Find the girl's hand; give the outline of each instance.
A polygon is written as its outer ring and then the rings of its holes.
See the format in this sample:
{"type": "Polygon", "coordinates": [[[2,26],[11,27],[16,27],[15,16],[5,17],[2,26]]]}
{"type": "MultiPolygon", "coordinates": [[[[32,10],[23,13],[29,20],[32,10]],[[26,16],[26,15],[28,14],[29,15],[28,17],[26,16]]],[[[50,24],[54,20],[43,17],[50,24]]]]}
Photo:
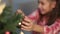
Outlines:
{"type": "Polygon", "coordinates": [[[22,30],[31,31],[33,28],[33,21],[26,16],[25,16],[24,20],[22,22],[21,28],[22,30]]]}
{"type": "Polygon", "coordinates": [[[20,9],[18,11],[17,9],[17,14],[23,13],[21,14],[24,16],[24,20],[22,21],[21,28],[22,30],[31,31],[42,32],[44,32],[44,27],[33,23],[35,22],[33,21],[29,18],[26,16],[25,15],[20,9]]]}
{"type": "Polygon", "coordinates": [[[33,28],[33,21],[26,16],[25,15],[22,10],[18,9],[16,13],[17,14],[22,14],[24,16],[24,20],[22,21],[21,28],[22,30],[31,31],[33,28]]]}
{"type": "Polygon", "coordinates": [[[24,12],[20,9],[19,8],[16,12],[16,14],[23,14],[21,15],[25,16],[24,12]]]}

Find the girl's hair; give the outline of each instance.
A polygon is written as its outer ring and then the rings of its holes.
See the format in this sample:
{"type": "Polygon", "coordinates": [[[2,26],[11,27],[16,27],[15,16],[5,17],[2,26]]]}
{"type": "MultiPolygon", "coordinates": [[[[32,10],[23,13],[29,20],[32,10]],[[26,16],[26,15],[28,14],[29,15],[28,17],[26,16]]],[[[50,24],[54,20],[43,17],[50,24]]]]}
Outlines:
{"type": "MultiPolygon", "coordinates": [[[[56,7],[48,15],[49,17],[47,24],[46,25],[48,25],[48,26],[52,25],[55,21],[58,18],[60,18],[60,0],[52,0],[52,1],[56,1],[56,7]]],[[[43,16],[40,14],[40,16],[43,16]]],[[[42,17],[41,18],[42,18],[42,17]]]]}

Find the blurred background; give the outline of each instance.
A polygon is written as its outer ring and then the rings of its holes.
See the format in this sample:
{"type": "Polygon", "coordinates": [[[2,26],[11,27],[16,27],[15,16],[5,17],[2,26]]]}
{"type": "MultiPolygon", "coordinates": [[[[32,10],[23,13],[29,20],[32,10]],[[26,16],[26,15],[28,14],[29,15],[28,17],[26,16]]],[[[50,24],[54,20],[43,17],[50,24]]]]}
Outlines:
{"type": "Polygon", "coordinates": [[[12,7],[13,13],[18,9],[19,9],[19,8],[23,10],[26,15],[28,15],[37,8],[38,2],[37,4],[37,0],[1,0],[4,2],[8,5],[11,5],[13,8],[12,7]]]}

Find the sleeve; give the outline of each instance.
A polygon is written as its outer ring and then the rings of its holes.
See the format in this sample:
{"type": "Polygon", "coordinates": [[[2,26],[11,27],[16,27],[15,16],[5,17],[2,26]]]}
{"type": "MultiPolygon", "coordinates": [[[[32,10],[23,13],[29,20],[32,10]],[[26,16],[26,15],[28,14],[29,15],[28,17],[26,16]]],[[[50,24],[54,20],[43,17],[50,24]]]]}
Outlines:
{"type": "Polygon", "coordinates": [[[37,21],[39,17],[39,14],[37,10],[33,11],[30,15],[27,16],[31,19],[33,20],[31,21],[37,21]]]}
{"type": "Polygon", "coordinates": [[[59,18],[56,22],[55,20],[55,23],[50,26],[45,25],[47,26],[44,26],[44,34],[58,34],[58,32],[60,29],[60,22],[59,18]]]}

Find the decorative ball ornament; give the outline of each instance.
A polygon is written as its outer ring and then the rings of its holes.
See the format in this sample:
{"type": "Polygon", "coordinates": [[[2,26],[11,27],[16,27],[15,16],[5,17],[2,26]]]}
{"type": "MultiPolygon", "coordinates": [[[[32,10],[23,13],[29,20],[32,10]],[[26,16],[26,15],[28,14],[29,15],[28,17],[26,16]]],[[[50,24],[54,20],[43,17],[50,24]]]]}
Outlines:
{"type": "Polygon", "coordinates": [[[8,31],[6,31],[5,34],[10,34],[10,32],[8,31]]]}
{"type": "MultiPolygon", "coordinates": [[[[24,34],[21,30],[20,34],[24,34]]],[[[21,23],[18,24],[21,25],[21,23]]]]}
{"type": "Polygon", "coordinates": [[[21,30],[20,34],[24,34],[21,30]]]}

